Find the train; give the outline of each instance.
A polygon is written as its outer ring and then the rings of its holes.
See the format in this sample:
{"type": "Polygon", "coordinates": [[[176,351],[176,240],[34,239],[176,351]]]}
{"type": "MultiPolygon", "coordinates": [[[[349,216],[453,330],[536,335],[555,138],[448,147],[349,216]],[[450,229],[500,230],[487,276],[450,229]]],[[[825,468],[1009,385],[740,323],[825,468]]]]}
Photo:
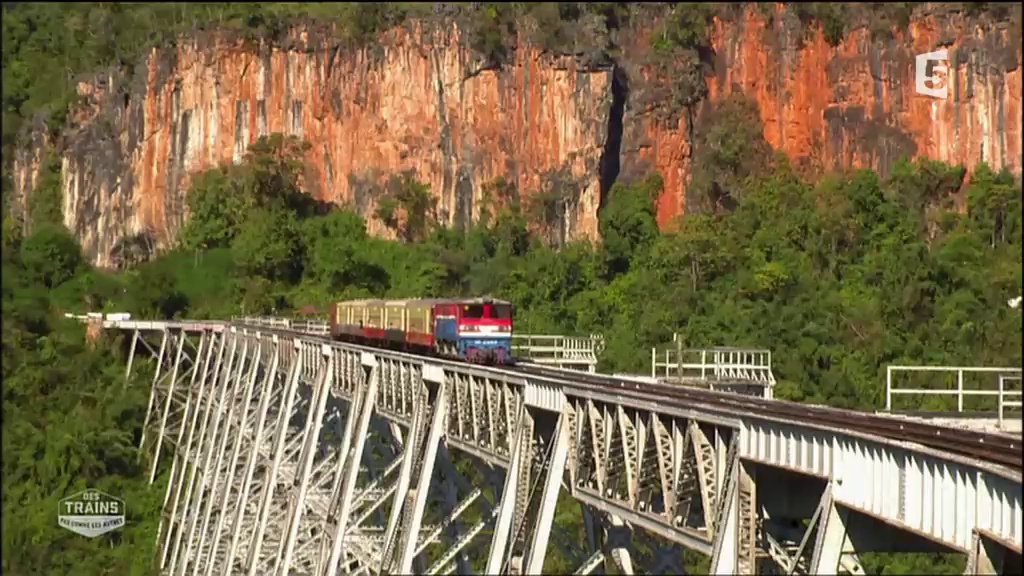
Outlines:
{"type": "Polygon", "coordinates": [[[487,297],[468,298],[388,300],[376,299],[340,301],[331,305],[329,327],[331,338],[335,340],[395,349],[489,365],[514,365],[512,353],[513,309],[511,302],[487,297]]]}

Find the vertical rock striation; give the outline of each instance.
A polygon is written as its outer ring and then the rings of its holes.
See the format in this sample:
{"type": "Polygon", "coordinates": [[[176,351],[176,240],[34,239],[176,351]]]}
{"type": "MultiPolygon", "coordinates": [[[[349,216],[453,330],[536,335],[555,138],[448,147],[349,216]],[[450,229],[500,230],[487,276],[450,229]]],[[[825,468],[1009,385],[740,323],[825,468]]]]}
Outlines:
{"type": "MultiPolygon", "coordinates": [[[[567,206],[556,237],[598,239],[597,213],[612,182],[657,169],[666,183],[658,205],[658,222],[664,227],[685,211],[695,110],[678,111],[667,119],[658,109],[671,79],[654,72],[645,56],[650,33],[620,33],[618,64],[602,68],[583,68],[574,57],[548,55],[522,42],[505,68],[484,70],[456,27],[414,26],[389,31],[379,42],[363,48],[343,48],[311,30],[295,32],[285,45],[251,44],[219,34],[193,36],[168,49],[153,50],[131,76],[111,72],[79,87],[87,99],[61,141],[64,218],[96,265],[112,266],[125,242],[142,238],[163,248],[172,244],[186,217],[185,196],[191,174],[224,162],[238,161],[257,137],[279,131],[311,142],[304,186],[319,199],[352,206],[367,218],[372,233],[386,233],[372,216],[383,179],[408,170],[431,187],[442,223],[459,226],[479,215],[483,185],[501,176],[524,196],[556,188],[567,206]]],[[[706,79],[709,103],[739,90],[757,103],[767,141],[809,172],[842,167],[871,167],[885,174],[899,156],[924,156],[972,167],[980,161],[1021,172],[1021,35],[1019,19],[996,23],[971,19],[939,7],[887,41],[874,41],[865,29],[854,30],[834,48],[818,32],[803,38],[782,9],[768,19],[751,7],[733,21],[716,21],[712,30],[711,72],[706,79]],[[915,93],[914,55],[947,46],[950,56],[949,95],[944,101],[915,93]]],[[[23,199],[36,184],[47,140],[38,136],[15,160],[15,193],[23,199]]]]}
{"type": "MultiPolygon", "coordinates": [[[[222,36],[196,37],[171,49],[153,50],[132,81],[112,75],[79,88],[89,99],[66,138],[63,161],[64,216],[96,265],[111,266],[124,240],[145,234],[160,246],[170,245],[185,219],[185,195],[191,174],[224,162],[237,162],[255,139],[277,131],[310,141],[304,186],[320,200],[355,206],[371,221],[370,230],[383,234],[382,225],[371,218],[377,200],[372,193],[387,175],[410,170],[435,193],[440,221],[457,226],[479,215],[482,185],[502,176],[524,194],[545,189],[556,175],[568,203],[563,225],[565,239],[596,238],[596,218],[601,196],[601,162],[608,140],[609,116],[614,103],[611,70],[584,70],[571,58],[551,58],[525,46],[516,52],[512,64],[501,71],[477,70],[479,59],[460,41],[456,28],[432,31],[396,29],[378,43],[361,49],[345,50],[307,32],[297,33],[292,48],[248,45],[222,36]]],[[[17,169],[28,186],[37,167],[23,162],[17,169]]]]}
{"type": "MultiPolygon", "coordinates": [[[[931,158],[972,168],[982,160],[997,169],[1005,166],[1020,175],[1022,158],[1021,37],[1020,21],[980,22],[940,5],[935,12],[912,21],[908,31],[886,41],[874,41],[866,28],[855,29],[836,47],[829,46],[820,31],[802,39],[790,16],[779,10],[770,22],[752,7],[736,22],[717,21],[713,27],[714,73],[708,80],[709,98],[712,102],[738,90],[757,103],[767,141],[809,172],[852,167],[871,167],[884,175],[900,156],[931,158]],[[915,93],[915,56],[944,47],[949,53],[948,97],[943,100],[915,93]]],[[[669,127],[647,117],[640,121],[637,152],[665,176],[667,190],[658,203],[658,222],[663,226],[684,212],[690,153],[688,122],[684,119],[669,127]]]]}

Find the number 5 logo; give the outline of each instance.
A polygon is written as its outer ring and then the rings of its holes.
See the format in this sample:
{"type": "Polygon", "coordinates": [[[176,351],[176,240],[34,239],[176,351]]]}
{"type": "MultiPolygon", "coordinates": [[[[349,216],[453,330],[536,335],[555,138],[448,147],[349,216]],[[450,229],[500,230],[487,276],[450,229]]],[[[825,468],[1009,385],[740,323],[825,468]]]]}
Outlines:
{"type": "Polygon", "coordinates": [[[947,82],[949,73],[948,60],[948,52],[945,48],[931,52],[917,55],[915,65],[915,88],[917,93],[946,100],[948,93],[948,86],[947,82]]]}

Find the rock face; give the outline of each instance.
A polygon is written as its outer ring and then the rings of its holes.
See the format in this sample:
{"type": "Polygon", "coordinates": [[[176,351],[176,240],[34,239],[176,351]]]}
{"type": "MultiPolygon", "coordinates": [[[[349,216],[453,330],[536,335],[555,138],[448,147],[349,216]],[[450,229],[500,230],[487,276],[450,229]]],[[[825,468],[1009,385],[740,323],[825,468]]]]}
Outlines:
{"type": "MultiPolygon", "coordinates": [[[[385,233],[372,216],[377,200],[372,191],[386,176],[410,170],[434,192],[441,221],[457,226],[478,216],[484,184],[502,176],[524,196],[556,188],[567,202],[557,235],[566,240],[598,237],[597,212],[613,181],[657,169],[667,184],[657,209],[662,227],[684,212],[690,167],[692,126],[686,114],[667,122],[650,111],[660,81],[649,70],[642,35],[619,39],[623,51],[616,64],[599,69],[581,67],[573,57],[552,57],[522,43],[503,70],[486,70],[453,27],[394,29],[377,43],[362,49],[339,49],[327,39],[303,32],[287,48],[245,44],[217,36],[192,39],[173,48],[153,51],[130,79],[116,73],[79,87],[88,98],[62,142],[64,217],[95,265],[111,266],[125,240],[144,236],[159,246],[169,246],[185,219],[185,194],[191,173],[238,159],[257,137],[278,131],[310,141],[305,187],[319,199],[353,206],[367,218],[372,232],[385,233]]],[[[866,30],[853,31],[834,49],[818,33],[802,40],[788,31],[783,16],[768,21],[752,8],[736,20],[713,25],[713,71],[707,79],[710,102],[739,90],[758,104],[767,141],[810,170],[870,166],[884,173],[899,156],[924,156],[972,166],[980,161],[1021,172],[1021,38],[1019,22],[980,25],[957,14],[928,15],[888,42],[873,42],[866,30]],[[943,100],[915,93],[914,55],[947,46],[950,57],[949,95],[943,100]]],[[[37,181],[44,138],[15,158],[15,193],[25,198],[37,181]]]]}
{"type": "MultiPolygon", "coordinates": [[[[875,42],[864,28],[849,33],[837,48],[830,47],[820,32],[800,41],[781,12],[770,22],[750,9],[738,23],[716,22],[712,34],[715,55],[713,76],[707,78],[711,102],[738,90],[756,102],[764,127],[764,136],[771,146],[786,153],[796,165],[815,171],[869,166],[884,175],[900,156],[926,157],[972,168],[982,160],[997,169],[1006,166],[1020,176],[1022,159],[1021,22],[979,25],[978,21],[951,14],[934,14],[912,21],[908,32],[886,42],[875,42]],[[915,92],[915,56],[945,47],[949,56],[948,96],[943,100],[915,92]]],[[[685,192],[689,169],[689,127],[685,120],[669,128],[646,122],[643,134],[653,147],[645,152],[664,176],[667,187],[658,204],[658,221],[663,227],[685,211],[685,192]]]]}

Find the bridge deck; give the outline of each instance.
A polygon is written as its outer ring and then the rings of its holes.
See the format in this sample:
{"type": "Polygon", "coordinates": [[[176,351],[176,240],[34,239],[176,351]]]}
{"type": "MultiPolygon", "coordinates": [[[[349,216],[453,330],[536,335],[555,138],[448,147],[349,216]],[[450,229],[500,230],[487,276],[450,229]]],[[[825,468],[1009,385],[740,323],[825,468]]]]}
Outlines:
{"type": "MultiPolygon", "coordinates": [[[[207,478],[245,477],[245,467],[233,468],[231,453],[267,453],[264,483],[277,484],[274,461],[289,462],[288,498],[279,513],[270,513],[266,496],[252,491],[255,508],[240,502],[246,483],[215,501],[187,488],[169,504],[169,521],[179,535],[187,518],[235,509],[250,527],[234,536],[259,549],[259,530],[274,534],[282,546],[267,544],[247,561],[254,570],[299,561],[333,565],[330,542],[332,521],[345,528],[345,543],[365,532],[367,540],[340,544],[341,559],[409,573],[424,546],[435,546],[419,535],[422,527],[447,522],[425,500],[448,490],[435,485],[434,462],[449,470],[445,482],[458,482],[459,475],[446,461],[448,449],[494,466],[501,494],[466,534],[492,527],[484,572],[495,573],[511,555],[528,572],[538,572],[558,530],[550,525],[561,486],[594,517],[612,544],[575,555],[582,569],[606,550],[624,570],[640,552],[615,527],[628,527],[628,534],[708,552],[715,573],[751,573],[764,562],[801,573],[827,573],[841,566],[856,570],[856,551],[898,549],[963,551],[971,554],[973,571],[990,572],[1006,562],[1019,562],[1022,534],[1020,442],[838,410],[534,366],[517,369],[489,368],[338,343],[290,330],[234,324],[184,322],[167,326],[163,374],[155,377],[148,429],[159,439],[172,437],[185,462],[196,462],[207,478]],[[369,422],[379,422],[397,441],[391,517],[370,525],[367,504],[348,500],[388,476],[359,480],[358,463],[376,435],[367,435],[369,422]],[[342,486],[328,516],[303,519],[303,501],[316,487],[342,486]],[[189,356],[198,378],[178,369],[187,338],[200,338],[189,356]],[[340,442],[341,464],[332,465],[318,445],[340,442]],[[345,423],[342,437],[321,437],[332,420],[345,423]],[[264,411],[286,427],[258,424],[264,411]],[[806,533],[792,534],[800,519],[810,519],[806,533]]],[[[164,536],[164,556],[199,565],[212,558],[224,569],[245,558],[232,551],[223,559],[207,546],[204,528],[191,528],[182,550],[164,536]]],[[[459,556],[456,538],[435,565],[415,572],[442,571],[459,556]]],[[[650,560],[656,563],[682,558],[676,552],[650,560]]],[[[187,483],[179,470],[169,491],[187,483]]],[[[134,332],[142,325],[111,324],[134,332]]],[[[221,553],[231,548],[227,531],[221,553]]]]}

